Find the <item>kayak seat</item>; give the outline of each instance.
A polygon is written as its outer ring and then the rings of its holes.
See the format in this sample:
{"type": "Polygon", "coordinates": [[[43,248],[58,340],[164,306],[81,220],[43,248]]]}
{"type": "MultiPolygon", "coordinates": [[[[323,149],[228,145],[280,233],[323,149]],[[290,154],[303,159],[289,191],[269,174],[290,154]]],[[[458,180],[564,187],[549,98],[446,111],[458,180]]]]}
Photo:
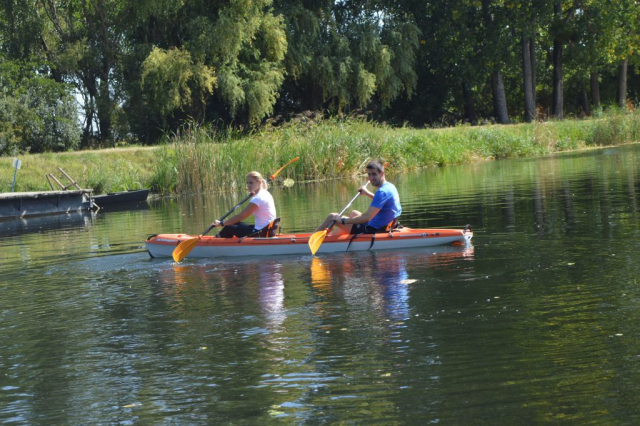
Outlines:
{"type": "Polygon", "coordinates": [[[280,218],[276,218],[271,222],[266,226],[266,227],[259,231],[258,237],[274,237],[278,234],[280,222],[280,218]]]}
{"type": "Polygon", "coordinates": [[[404,227],[399,223],[398,218],[395,218],[386,226],[385,231],[390,233],[394,231],[394,230],[398,230],[404,227]]]}
{"type": "MultiPolygon", "coordinates": [[[[267,226],[265,234],[266,237],[275,237],[280,229],[280,218],[278,217],[274,219],[267,225],[267,226]]],[[[262,234],[263,229],[260,233],[262,234]]]]}

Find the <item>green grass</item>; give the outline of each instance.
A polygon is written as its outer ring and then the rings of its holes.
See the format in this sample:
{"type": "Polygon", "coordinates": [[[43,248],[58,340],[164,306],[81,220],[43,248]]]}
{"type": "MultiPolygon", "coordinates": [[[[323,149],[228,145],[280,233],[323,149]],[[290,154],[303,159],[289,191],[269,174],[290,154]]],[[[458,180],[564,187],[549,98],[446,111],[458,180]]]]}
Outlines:
{"type": "MultiPolygon", "coordinates": [[[[59,166],[83,188],[92,188],[96,194],[134,189],[147,188],[151,179],[157,159],[156,148],[119,148],[106,150],[24,155],[17,156],[22,160],[22,166],[17,173],[15,192],[51,190],[45,175],[51,173],[64,185],[69,185],[70,181],[58,170],[59,166]]],[[[1,157],[0,162],[0,192],[9,192],[13,178],[12,157],[1,157]]],[[[55,190],[61,189],[52,181],[55,190]]]]}
{"type": "MultiPolygon", "coordinates": [[[[265,128],[248,135],[241,135],[230,131],[220,132],[190,124],[175,134],[166,136],[164,145],[154,148],[130,148],[72,153],[31,155],[21,156],[23,167],[18,173],[17,191],[47,190],[45,173],[54,172],[58,177],[57,166],[63,167],[84,188],[92,188],[98,193],[145,187],[160,193],[181,193],[229,190],[244,185],[244,175],[255,169],[266,177],[298,155],[301,159],[284,170],[279,178],[291,178],[297,181],[307,181],[339,178],[363,173],[368,159],[379,159],[388,162],[390,168],[397,171],[508,158],[546,155],[556,152],[622,144],[640,141],[640,113],[613,111],[596,118],[581,120],[569,120],[510,125],[463,126],[441,129],[392,128],[385,125],[353,119],[345,120],[332,119],[316,124],[297,123],[275,128],[265,128]]],[[[10,158],[0,158],[0,191],[9,192],[13,175],[10,158]]]]}

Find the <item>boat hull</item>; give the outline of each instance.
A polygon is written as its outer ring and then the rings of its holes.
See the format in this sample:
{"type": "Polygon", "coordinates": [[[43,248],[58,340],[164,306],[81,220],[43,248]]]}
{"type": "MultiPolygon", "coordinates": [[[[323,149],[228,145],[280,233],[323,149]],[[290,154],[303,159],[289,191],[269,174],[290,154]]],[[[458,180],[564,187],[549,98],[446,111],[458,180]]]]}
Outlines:
{"type": "Polygon", "coordinates": [[[143,189],[139,190],[133,190],[121,192],[98,195],[93,197],[93,200],[95,204],[101,207],[108,205],[130,203],[141,203],[147,200],[150,190],[148,189],[143,189]]]}
{"type": "MultiPolygon", "coordinates": [[[[470,243],[473,233],[468,229],[415,229],[403,228],[392,233],[327,236],[319,249],[317,253],[330,253],[356,251],[398,249],[447,245],[453,244],[458,245],[470,243]]],[[[203,236],[199,242],[189,253],[188,257],[199,257],[212,258],[217,257],[285,255],[311,254],[308,244],[311,234],[281,234],[275,237],[267,238],[218,238],[211,236],[203,236]]],[[[171,257],[176,246],[183,241],[194,238],[194,236],[182,234],[160,234],[149,237],[146,241],[146,247],[151,257],[171,257]]]]}

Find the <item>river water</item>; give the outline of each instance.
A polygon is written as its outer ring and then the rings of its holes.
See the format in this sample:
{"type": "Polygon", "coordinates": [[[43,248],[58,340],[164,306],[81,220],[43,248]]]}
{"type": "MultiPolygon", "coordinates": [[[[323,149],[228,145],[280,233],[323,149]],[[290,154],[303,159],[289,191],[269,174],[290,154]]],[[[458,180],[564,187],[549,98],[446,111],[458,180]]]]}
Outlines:
{"type": "MultiPolygon", "coordinates": [[[[476,233],[471,246],[336,254],[234,259],[188,259],[178,265],[167,259],[150,259],[142,243],[148,235],[163,232],[199,233],[246,194],[214,194],[159,200],[142,209],[66,215],[0,223],[0,424],[288,424],[315,423],[444,424],[515,424],[556,423],[625,425],[640,424],[640,144],[534,159],[510,160],[387,175],[398,187],[403,204],[402,224],[412,227],[460,227],[470,223],[476,233]]],[[[310,232],[330,211],[340,211],[362,182],[348,180],[271,188],[285,232],[310,232]]],[[[353,207],[366,210],[368,199],[358,200],[353,207]]]]}

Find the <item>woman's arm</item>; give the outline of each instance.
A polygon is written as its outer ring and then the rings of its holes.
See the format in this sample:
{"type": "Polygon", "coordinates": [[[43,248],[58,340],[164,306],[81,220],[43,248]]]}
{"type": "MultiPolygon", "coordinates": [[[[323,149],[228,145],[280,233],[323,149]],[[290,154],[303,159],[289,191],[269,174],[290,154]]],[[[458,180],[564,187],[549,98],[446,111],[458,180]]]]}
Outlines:
{"type": "MultiPolygon", "coordinates": [[[[249,202],[249,204],[239,213],[231,217],[224,220],[224,225],[232,225],[240,222],[252,215],[258,208],[256,204],[249,202]]],[[[219,220],[216,220],[211,224],[215,226],[220,226],[221,224],[219,220]]]]}

